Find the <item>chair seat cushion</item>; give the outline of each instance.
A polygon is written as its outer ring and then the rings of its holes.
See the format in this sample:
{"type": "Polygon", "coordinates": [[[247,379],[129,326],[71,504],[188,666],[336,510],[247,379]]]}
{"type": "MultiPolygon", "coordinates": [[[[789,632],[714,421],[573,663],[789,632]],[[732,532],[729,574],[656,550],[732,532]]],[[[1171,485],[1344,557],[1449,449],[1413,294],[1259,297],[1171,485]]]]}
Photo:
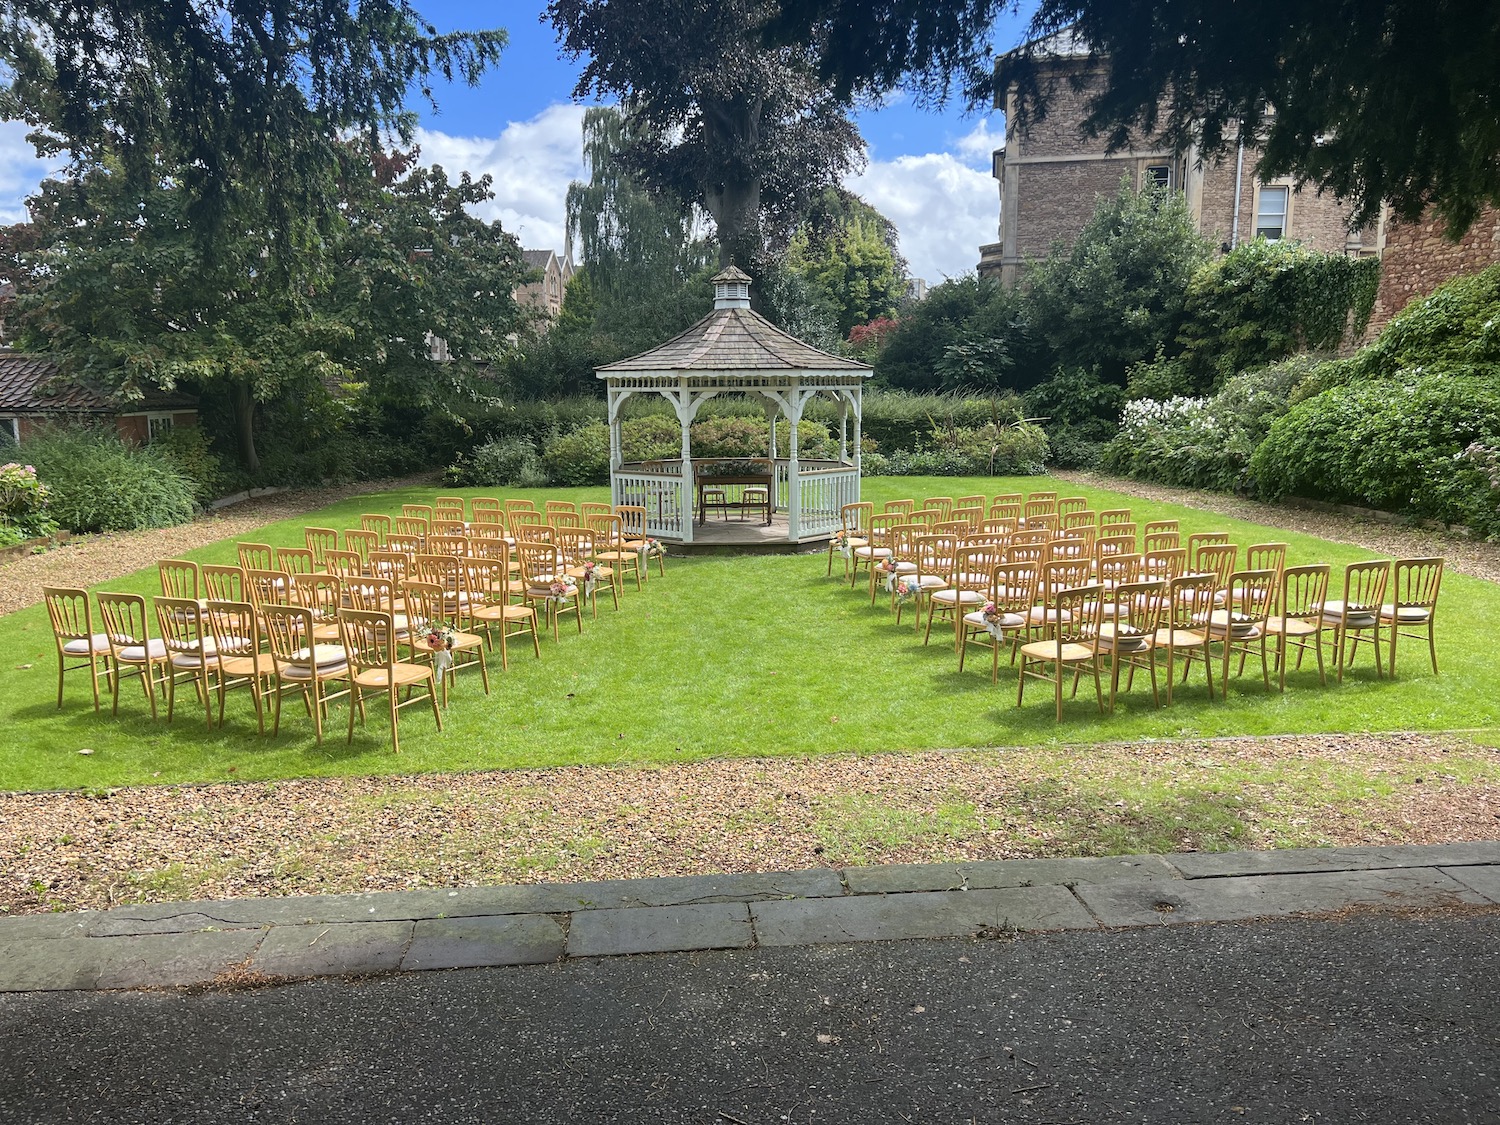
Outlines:
{"type": "Polygon", "coordinates": [[[1301,618],[1270,617],[1267,621],[1266,629],[1269,635],[1305,636],[1317,633],[1322,626],[1322,622],[1301,618]]]}
{"type": "Polygon", "coordinates": [[[420,665],[398,662],[391,667],[391,675],[387,676],[387,669],[383,667],[368,668],[356,674],[355,680],[361,687],[386,688],[393,683],[399,686],[422,682],[432,677],[432,668],[428,665],[420,665]]]}
{"type": "MultiPolygon", "coordinates": [[[[1033,624],[1052,623],[1058,621],[1058,610],[1041,606],[1033,606],[1027,615],[1028,621],[1033,624]]],[[[1072,621],[1072,615],[1064,610],[1062,614],[1062,621],[1072,621]]]]}
{"type": "Polygon", "coordinates": [[[1146,633],[1135,626],[1125,623],[1106,622],[1100,627],[1099,646],[1104,651],[1139,652],[1151,647],[1155,640],[1155,635],[1146,633]]]}
{"type": "MultiPolygon", "coordinates": [[[[1374,628],[1380,618],[1374,607],[1366,606],[1348,606],[1347,611],[1347,627],[1354,629],[1374,628]]],[[[1345,620],[1346,606],[1342,600],[1335,599],[1324,602],[1323,613],[1323,621],[1327,624],[1338,625],[1345,620]]]]}
{"type": "MultiPolygon", "coordinates": [[[[1001,613],[996,622],[1002,629],[1012,629],[1021,627],[1026,624],[1026,618],[1013,613],[1001,613]]],[[[981,611],[965,613],[963,620],[967,624],[983,628],[989,624],[981,611]]]]}
{"type": "Polygon", "coordinates": [[[1210,632],[1217,637],[1227,634],[1234,639],[1247,639],[1261,636],[1261,626],[1258,618],[1225,610],[1215,610],[1211,615],[1209,624],[1210,632]]]}
{"type": "Polygon", "coordinates": [[[165,644],[161,639],[150,639],[146,647],[138,644],[127,645],[121,648],[118,653],[119,659],[129,662],[142,663],[147,659],[148,653],[151,659],[164,659],[167,655],[167,650],[165,644]]]}
{"type": "Polygon", "coordinates": [[[291,653],[291,661],[294,666],[305,666],[310,660],[322,670],[329,665],[347,664],[347,654],[343,646],[331,644],[315,644],[310,651],[306,646],[291,653]]]}
{"type": "Polygon", "coordinates": [[[1381,607],[1380,616],[1383,621],[1395,620],[1403,624],[1417,624],[1424,623],[1431,618],[1431,610],[1425,607],[1417,606],[1404,606],[1397,609],[1394,605],[1388,604],[1381,607]]]}
{"type": "Polygon", "coordinates": [[[109,640],[107,634],[94,634],[88,638],[79,637],[66,642],[63,647],[64,653],[71,655],[85,655],[91,653],[106,653],[110,651],[109,640]]]}
{"type": "Polygon", "coordinates": [[[882,559],[890,557],[893,553],[891,548],[862,546],[854,549],[854,553],[857,557],[867,559],[882,559]]]}
{"type": "Polygon", "coordinates": [[[958,589],[941,589],[933,593],[932,600],[936,603],[942,605],[959,605],[982,604],[987,600],[984,595],[974,590],[958,589]]]}
{"type": "MultiPolygon", "coordinates": [[[[1034,641],[1021,646],[1021,653],[1034,659],[1055,660],[1058,655],[1058,644],[1054,641],[1034,641]]],[[[1095,647],[1085,644],[1068,642],[1061,646],[1061,657],[1064,663],[1091,659],[1095,654],[1095,647]]]]}
{"type": "MultiPolygon", "coordinates": [[[[312,680],[312,669],[310,665],[293,663],[284,665],[280,668],[280,673],[284,678],[294,680],[312,680]]],[[[317,676],[324,677],[337,676],[346,672],[349,666],[347,661],[339,661],[328,664],[320,664],[317,668],[317,676]]]]}

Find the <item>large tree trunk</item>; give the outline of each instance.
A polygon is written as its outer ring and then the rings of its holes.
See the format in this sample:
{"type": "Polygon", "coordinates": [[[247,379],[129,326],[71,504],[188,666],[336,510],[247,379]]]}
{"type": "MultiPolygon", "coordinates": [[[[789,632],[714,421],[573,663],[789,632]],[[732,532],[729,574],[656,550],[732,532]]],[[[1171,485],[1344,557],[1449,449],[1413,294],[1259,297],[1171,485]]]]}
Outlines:
{"type": "Polygon", "coordinates": [[[239,381],[233,385],[232,400],[236,435],[240,459],[246,471],[253,475],[259,473],[260,465],[254,434],[254,403],[249,382],[239,381]]]}

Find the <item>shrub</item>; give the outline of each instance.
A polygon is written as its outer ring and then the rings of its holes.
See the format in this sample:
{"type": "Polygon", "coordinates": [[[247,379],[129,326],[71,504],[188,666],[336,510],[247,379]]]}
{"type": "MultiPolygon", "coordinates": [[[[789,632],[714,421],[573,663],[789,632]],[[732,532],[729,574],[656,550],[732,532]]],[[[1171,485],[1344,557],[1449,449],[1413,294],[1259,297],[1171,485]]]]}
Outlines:
{"type": "Polygon", "coordinates": [[[1355,376],[1393,376],[1404,370],[1422,371],[1440,365],[1455,366],[1500,365],[1500,263],[1475,274],[1450,280],[1423,299],[1410,304],[1388,323],[1376,341],[1355,356],[1355,376]]]}
{"type": "Polygon", "coordinates": [[[1500,521],[1493,509],[1494,494],[1483,466],[1464,457],[1474,442],[1492,448],[1500,438],[1500,375],[1472,371],[1464,374],[1428,374],[1388,380],[1366,380],[1339,386],[1300,403],[1276,421],[1250,463],[1250,475],[1261,494],[1270,499],[1297,495],[1400,512],[1450,523],[1464,522],[1486,534],[1495,534],[1500,521]]]}
{"type": "Polygon", "coordinates": [[[548,482],[536,446],[526,438],[508,437],[485,443],[477,447],[468,458],[460,458],[445,474],[445,480],[452,485],[463,487],[544,487],[548,482]]]}
{"type": "Polygon", "coordinates": [[[0,466],[0,546],[7,546],[51,533],[57,526],[50,516],[48,507],[49,489],[40,480],[34,465],[11,462],[0,466]]]}
{"type": "Polygon", "coordinates": [[[151,446],[166,457],[191,483],[194,501],[202,508],[229,492],[229,475],[224,471],[220,457],[212,451],[209,435],[197,426],[175,427],[151,446]]]}
{"type": "Polygon", "coordinates": [[[627,461],[643,461],[660,460],[680,457],[681,445],[681,425],[673,416],[657,414],[628,419],[621,424],[623,455],[627,461]]]}
{"type": "Polygon", "coordinates": [[[1041,423],[1048,438],[1052,462],[1062,467],[1084,467],[1097,461],[1102,445],[1114,436],[1125,395],[1118,385],[1101,380],[1094,372],[1065,368],[1028,391],[1024,399],[1025,414],[1041,423]]]}
{"type": "MultiPolygon", "coordinates": [[[[769,450],[769,424],[763,416],[758,418],[732,417],[709,418],[692,424],[691,431],[692,452],[695,457],[737,459],[765,458],[769,450]]],[[[837,456],[837,444],[823,424],[804,418],[799,424],[799,458],[812,459],[837,456]]],[[[783,457],[789,456],[789,437],[787,425],[780,423],[777,432],[777,455],[783,457]]]]}
{"type": "MultiPolygon", "coordinates": [[[[916,450],[924,447],[934,426],[980,427],[990,424],[1002,424],[1020,416],[1022,412],[1021,400],[1009,391],[991,395],[923,394],[873,389],[862,396],[862,436],[875,441],[883,451],[916,450]]],[[[828,404],[818,403],[814,416],[837,425],[837,415],[828,404]]]]}
{"type": "Polygon", "coordinates": [[[127,444],[112,432],[87,428],[49,428],[28,439],[22,447],[50,491],[49,508],[58,523],[75,531],[133,530],[187,523],[194,514],[192,483],[156,448],[127,444]]]}
{"type": "Polygon", "coordinates": [[[552,440],[543,449],[542,462],[551,483],[570,486],[583,486],[607,483],[609,478],[609,428],[603,423],[591,423],[552,440]]]}

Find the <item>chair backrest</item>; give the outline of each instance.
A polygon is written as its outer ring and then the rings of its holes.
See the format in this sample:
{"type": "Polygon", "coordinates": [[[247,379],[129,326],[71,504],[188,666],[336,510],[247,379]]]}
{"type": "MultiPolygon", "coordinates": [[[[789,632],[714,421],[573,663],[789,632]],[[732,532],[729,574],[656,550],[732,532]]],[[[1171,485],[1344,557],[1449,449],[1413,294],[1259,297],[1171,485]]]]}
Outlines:
{"type": "Polygon", "coordinates": [[[291,589],[289,577],[283,571],[264,569],[244,569],[243,574],[243,592],[246,600],[259,612],[269,606],[291,604],[291,589]]]}
{"type": "Polygon", "coordinates": [[[1014,505],[1019,508],[1023,503],[1024,499],[1021,493],[1007,493],[1005,494],[996,494],[992,499],[991,503],[994,505],[1014,505]]]}
{"type": "Polygon", "coordinates": [[[1262,543],[1250,545],[1246,548],[1245,563],[1245,570],[1271,570],[1278,573],[1284,568],[1288,545],[1284,543],[1262,543]]]}
{"type": "MultiPolygon", "coordinates": [[[[497,519],[493,522],[482,519],[477,519],[468,525],[468,536],[470,540],[470,548],[472,552],[474,542],[481,540],[502,540],[506,537],[504,524],[497,519]]],[[[498,513],[480,513],[481,516],[488,515],[498,516],[498,513]]]]}
{"type": "Polygon", "coordinates": [[[1210,546],[1220,546],[1229,544],[1231,540],[1229,533],[1225,532],[1190,533],[1187,542],[1187,546],[1190,568],[1195,571],[1200,571],[1198,560],[1199,551],[1203,548],[1210,546]]]}
{"type": "Polygon", "coordinates": [[[557,548],[554,544],[528,541],[517,541],[516,554],[522,578],[529,590],[540,590],[563,570],[557,548]]]}
{"type": "Polygon", "coordinates": [[[308,608],[298,605],[272,605],[259,608],[265,641],[274,660],[280,665],[306,666],[310,661],[315,642],[313,615],[308,608]]]}
{"type": "Polygon", "coordinates": [[[1049,589],[1047,601],[1048,613],[1044,633],[1056,641],[1060,658],[1062,646],[1068,644],[1093,644],[1099,636],[1106,593],[1104,587],[1098,584],[1088,584],[1080,586],[1049,589]]]}
{"type": "Polygon", "coordinates": [[[321,527],[305,527],[304,532],[306,547],[312,552],[316,565],[323,566],[326,551],[338,549],[339,535],[337,529],[321,527]]]}
{"type": "Polygon", "coordinates": [[[313,553],[309,548],[278,547],[276,553],[276,567],[285,573],[291,575],[314,573],[318,567],[313,553]]]}
{"type": "Polygon", "coordinates": [[[609,512],[603,513],[590,513],[584,517],[584,524],[595,536],[602,550],[618,547],[623,538],[623,525],[619,516],[609,512]]]}
{"type": "Polygon", "coordinates": [[[200,597],[200,567],[195,561],[181,559],[159,560],[158,566],[160,586],[162,595],[171,598],[183,598],[196,599],[200,597]]]}
{"type": "Polygon", "coordinates": [[[1277,613],[1284,619],[1315,620],[1322,616],[1330,576],[1330,566],[1326,564],[1313,564],[1286,568],[1282,572],[1280,594],[1277,613]]]}
{"type": "Polygon", "coordinates": [[[1015,531],[1011,536],[1011,545],[1044,544],[1050,544],[1053,534],[1051,530],[1043,528],[1038,529],[1024,528],[1015,531]]]}
{"type": "Polygon", "coordinates": [[[270,545],[258,543],[240,542],[237,546],[237,552],[241,568],[245,570],[275,570],[274,552],[270,545]]]}
{"type": "Polygon", "coordinates": [[[639,505],[617,505],[614,509],[615,514],[620,516],[623,534],[626,538],[635,539],[641,539],[647,537],[647,516],[646,509],[639,505]]]}
{"type": "Polygon", "coordinates": [[[343,582],[343,592],[350,606],[356,610],[393,612],[394,605],[396,582],[389,578],[362,576],[343,582]]]}
{"type": "Polygon", "coordinates": [[[992,504],[988,509],[987,518],[993,520],[999,519],[1008,520],[1018,525],[1022,517],[1022,505],[1018,503],[1005,502],[992,504]]]}
{"type": "Polygon", "coordinates": [[[244,595],[243,570],[238,566],[205,564],[200,567],[200,574],[202,585],[202,593],[207,599],[231,602],[241,602],[245,600],[244,595]]]}
{"type": "Polygon", "coordinates": [[[592,530],[577,526],[554,528],[553,541],[557,547],[564,566],[569,567],[580,566],[591,560],[596,551],[595,534],[592,530]]]}
{"type": "Polygon", "coordinates": [[[475,497],[470,500],[470,510],[475,520],[479,520],[484,513],[498,514],[503,518],[503,505],[500,499],[491,497],[475,497]]]}
{"type": "Polygon", "coordinates": [[[936,509],[916,508],[905,517],[908,522],[918,525],[930,531],[937,523],[940,512],[936,509]]]}
{"type": "Polygon", "coordinates": [[[565,512],[577,514],[577,506],[573,501],[547,500],[544,504],[544,508],[547,513],[558,512],[565,512]]]}
{"type": "Polygon", "coordinates": [[[344,550],[356,553],[361,560],[367,564],[372,552],[382,549],[380,537],[373,531],[348,529],[344,533],[344,550]]]}
{"type": "Polygon", "coordinates": [[[1151,636],[1158,627],[1166,605],[1168,586],[1166,581],[1156,578],[1147,578],[1118,585],[1111,594],[1111,600],[1115,608],[1113,617],[1118,630],[1123,635],[1151,636]]]}
{"type": "Polygon", "coordinates": [[[1422,608],[1434,613],[1439,593],[1445,562],[1443,557],[1421,557],[1395,560],[1393,564],[1390,591],[1393,608],[1422,608]]]}
{"type": "Polygon", "coordinates": [[[1009,613],[1025,616],[1036,603],[1040,571],[1040,566],[1037,562],[1008,560],[991,568],[988,597],[1002,613],[1009,613]]]}
{"type": "Polygon", "coordinates": [[[546,512],[546,523],[555,529],[570,528],[577,528],[582,526],[581,516],[575,511],[558,509],[546,512]]]}
{"type": "Polygon", "coordinates": [[[1087,528],[1094,531],[1096,525],[1096,513],[1089,509],[1076,509],[1060,515],[1060,530],[1067,530],[1078,528],[1087,528]]]}
{"type": "Polygon", "coordinates": [[[465,510],[466,502],[465,498],[460,496],[446,495],[439,495],[434,498],[434,510],[440,508],[454,509],[461,513],[465,510]]]}
{"type": "Polygon", "coordinates": [[[1159,551],[1176,549],[1182,547],[1179,533],[1171,531],[1169,532],[1153,532],[1142,535],[1142,552],[1149,555],[1159,551]]]}
{"type": "Polygon", "coordinates": [[[1230,575],[1226,585],[1227,595],[1225,603],[1231,625],[1238,629],[1252,624],[1263,627],[1273,609],[1277,591],[1278,571],[1274,569],[1239,570],[1230,575]]]}
{"type": "Polygon", "coordinates": [[[998,533],[1008,535],[1015,533],[1017,520],[1009,518],[988,518],[981,521],[977,529],[980,534],[987,534],[998,533]]]}
{"type": "Polygon", "coordinates": [[[450,527],[455,526],[460,528],[464,527],[466,522],[463,507],[448,507],[435,505],[432,523],[432,529],[440,528],[446,525],[450,527]]]}
{"type": "Polygon", "coordinates": [[[1184,574],[1169,582],[1169,622],[1172,629],[1201,631],[1207,627],[1215,606],[1214,597],[1217,587],[1217,580],[1212,574],[1184,574]]]}
{"type": "Polygon", "coordinates": [[[341,641],[348,661],[355,674],[371,670],[383,670],[387,673],[385,683],[393,686],[394,680],[392,673],[398,658],[398,636],[391,612],[347,608],[339,610],[338,619],[341,641]]]}
{"type": "Polygon", "coordinates": [[[954,553],[954,566],[948,581],[958,589],[989,592],[993,570],[1004,564],[1003,547],[998,544],[959,545],[954,553]]]}
{"type": "Polygon", "coordinates": [[[1346,620],[1352,616],[1361,616],[1372,613],[1378,614],[1385,595],[1389,579],[1391,565],[1388,560],[1373,560],[1365,562],[1350,564],[1345,571],[1343,616],[1346,620]]]}
{"type": "Polygon", "coordinates": [[[324,555],[323,564],[328,573],[342,577],[350,577],[362,575],[366,564],[357,551],[337,550],[327,550],[324,555]]]}
{"type": "Polygon", "coordinates": [[[912,563],[917,563],[917,542],[918,538],[929,533],[927,525],[920,522],[907,522],[893,526],[888,544],[897,560],[912,563]]]}
{"type": "Polygon", "coordinates": [[[68,640],[86,639],[93,636],[92,614],[87,591],[81,588],[43,586],[43,594],[54,634],[60,646],[68,640]]]}
{"type": "Polygon", "coordinates": [[[918,573],[923,576],[934,575],[951,582],[956,566],[956,559],[959,539],[953,534],[924,534],[916,537],[914,544],[918,573]]]}
{"type": "Polygon", "coordinates": [[[1091,585],[1091,560],[1052,560],[1041,564],[1039,593],[1049,601],[1055,592],[1062,589],[1091,585]]]}
{"type": "Polygon", "coordinates": [[[444,593],[442,585],[408,578],[400,587],[405,607],[409,630],[413,635],[445,622],[444,607],[444,593]]]}
{"type": "Polygon", "coordinates": [[[1089,506],[1087,498],[1076,496],[1058,498],[1056,510],[1060,517],[1087,510],[1089,506]]]}
{"type": "Polygon", "coordinates": [[[1032,541],[1017,542],[1013,536],[1006,548],[1006,562],[1017,564],[1027,564],[1039,568],[1051,559],[1051,541],[1040,542],[1032,541]]]}
{"type": "Polygon", "coordinates": [[[939,513],[937,520],[946,520],[950,518],[954,503],[952,497],[938,496],[926,498],[922,505],[923,509],[939,513]]]}
{"type": "Polygon", "coordinates": [[[360,525],[364,531],[375,534],[382,545],[385,541],[385,537],[392,531],[392,518],[387,514],[367,513],[360,516],[360,525]]]}
{"type": "Polygon", "coordinates": [[[1098,560],[1096,575],[1099,581],[1107,587],[1137,583],[1143,578],[1143,556],[1135,553],[1122,553],[1103,557],[1098,560]]]}
{"type": "Polygon", "coordinates": [[[475,601],[502,604],[509,602],[509,546],[502,544],[506,552],[498,556],[476,557],[468,563],[468,582],[470,595],[475,601]]]}
{"type": "Polygon", "coordinates": [[[981,494],[971,494],[956,498],[954,502],[955,508],[978,507],[982,509],[988,506],[988,501],[985,495],[981,494]]]}
{"type": "Polygon", "coordinates": [[[899,513],[884,513],[871,516],[869,527],[870,541],[872,546],[888,548],[892,546],[892,541],[896,528],[906,525],[908,521],[906,515],[899,513]]]}
{"type": "Polygon", "coordinates": [[[524,499],[508,498],[503,501],[507,523],[510,522],[514,513],[524,511],[536,511],[534,501],[524,499]]]}
{"type": "Polygon", "coordinates": [[[1043,513],[1023,516],[1022,524],[1029,530],[1046,530],[1054,533],[1058,525],[1058,517],[1051,513],[1043,513]]]}
{"type": "Polygon", "coordinates": [[[932,535],[946,535],[961,537],[967,534],[972,526],[964,519],[953,519],[945,521],[939,521],[931,524],[929,530],[932,535]]]}
{"type": "Polygon", "coordinates": [[[470,553],[470,542],[468,537],[464,535],[429,535],[426,544],[426,554],[448,555],[458,558],[468,557],[470,553]]]}
{"type": "Polygon", "coordinates": [[[517,539],[531,538],[536,530],[548,527],[542,514],[533,510],[518,510],[507,515],[508,523],[512,536],[517,539]]]}
{"type": "Polygon", "coordinates": [[[424,504],[401,504],[401,517],[424,519],[430,523],[434,516],[433,506],[424,504]]]}
{"type": "Polygon", "coordinates": [[[291,574],[292,595],[291,603],[309,609],[318,624],[330,624],[336,622],[337,612],[343,602],[341,581],[337,575],[323,573],[291,574]]]}
{"type": "MultiPolygon", "coordinates": [[[[392,534],[421,540],[425,538],[429,532],[430,520],[424,517],[403,516],[394,519],[392,534]]],[[[387,545],[390,546],[391,536],[387,536],[387,545]]]]}
{"type": "Polygon", "coordinates": [[[163,596],[153,599],[160,637],[164,643],[169,658],[183,658],[196,662],[204,657],[208,634],[197,599],[163,596]]]}
{"type": "Polygon", "coordinates": [[[429,538],[433,536],[463,536],[467,530],[467,526],[463,521],[443,518],[438,515],[429,526],[429,538]]]}
{"type": "Polygon", "coordinates": [[[370,570],[373,577],[387,579],[397,586],[409,576],[412,554],[404,551],[377,551],[370,554],[370,570]]]}
{"type": "Polygon", "coordinates": [[[388,552],[400,553],[410,556],[422,552],[424,537],[413,535],[393,532],[387,539],[386,547],[388,552]]]}
{"type": "Polygon", "coordinates": [[[1106,525],[1132,523],[1131,509],[1126,508],[1120,509],[1107,509],[1098,511],[1098,521],[1101,528],[1106,525]]]}
{"type": "Polygon", "coordinates": [[[253,657],[261,650],[261,632],[255,609],[250,603],[235,599],[211,599],[206,604],[203,615],[214,642],[214,651],[220,658],[253,657]]]}
{"type": "Polygon", "coordinates": [[[1187,554],[1184,548],[1177,547],[1143,552],[1142,573],[1148,577],[1169,582],[1186,572],[1186,564],[1187,554]]]}
{"type": "Polygon", "coordinates": [[[1027,526],[1039,525],[1043,519],[1051,518],[1054,522],[1048,526],[1055,525],[1055,518],[1057,514],[1056,501],[1055,497],[1050,499],[1030,499],[1023,505],[1022,516],[1027,526]]]}
{"type": "Polygon", "coordinates": [[[960,506],[956,505],[951,512],[951,521],[963,523],[971,527],[977,527],[984,517],[984,508],[977,506],[960,506]]]}
{"type": "Polygon", "coordinates": [[[1101,562],[1105,559],[1117,555],[1136,553],[1136,543],[1134,535],[1123,536],[1110,534],[1106,528],[1105,533],[1095,540],[1095,558],[1101,562]]]}
{"type": "Polygon", "coordinates": [[[1051,559],[1092,559],[1094,540],[1092,530],[1080,528],[1058,533],[1051,540],[1051,559]]]}
{"type": "Polygon", "coordinates": [[[102,628],[113,651],[117,653],[121,649],[147,645],[150,638],[145,601],[139,594],[100,591],[96,596],[102,628]]]}
{"type": "Polygon", "coordinates": [[[1029,503],[1034,502],[1044,502],[1051,501],[1054,505],[1058,498],[1057,491],[1033,491],[1027,495],[1025,502],[1029,503]]]}
{"type": "Polygon", "coordinates": [[[589,518],[604,515],[613,515],[613,508],[609,503],[601,502],[581,502],[578,509],[586,526],[589,518]]]}
{"type": "Polygon", "coordinates": [[[1164,519],[1145,522],[1143,534],[1148,535],[1164,533],[1180,533],[1180,521],[1176,519],[1164,519]]]}
{"type": "Polygon", "coordinates": [[[874,506],[872,502],[858,502],[842,505],[840,511],[840,528],[852,536],[866,537],[874,514],[874,506]]]}
{"type": "Polygon", "coordinates": [[[915,501],[910,499],[888,500],[883,504],[883,513],[909,515],[916,507],[915,501]]]}
{"type": "Polygon", "coordinates": [[[1230,577],[1236,570],[1238,548],[1235,544],[1215,544],[1201,547],[1198,552],[1194,572],[1214,575],[1217,590],[1226,589],[1230,577]]]}

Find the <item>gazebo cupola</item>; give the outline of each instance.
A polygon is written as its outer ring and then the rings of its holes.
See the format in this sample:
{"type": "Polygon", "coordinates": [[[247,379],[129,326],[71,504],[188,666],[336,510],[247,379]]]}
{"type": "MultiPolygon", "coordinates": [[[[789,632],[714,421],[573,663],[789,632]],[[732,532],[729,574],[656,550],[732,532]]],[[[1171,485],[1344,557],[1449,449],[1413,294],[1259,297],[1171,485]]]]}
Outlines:
{"type": "Polygon", "coordinates": [[[716,395],[733,392],[761,398],[771,425],[766,457],[734,465],[753,474],[741,480],[768,492],[769,517],[791,542],[825,538],[839,528],[842,505],[858,501],[862,387],[873,371],[868,365],[820,350],[779,329],[750,307],[750,277],[732,264],[711,279],[715,293],[714,310],[689,329],[649,352],[596,368],[597,377],[607,382],[610,437],[611,484],[614,504],[645,507],[648,534],[685,543],[693,541],[695,500],[705,480],[713,481],[715,464],[692,456],[690,428],[702,404],[716,395]],[[681,427],[681,458],[647,462],[625,462],[621,430],[622,408],[632,394],[655,393],[671,402],[681,427]],[[839,405],[838,459],[805,461],[800,457],[798,425],[809,402],[820,395],[839,405]],[[787,457],[777,457],[777,422],[787,421],[787,457]]]}

